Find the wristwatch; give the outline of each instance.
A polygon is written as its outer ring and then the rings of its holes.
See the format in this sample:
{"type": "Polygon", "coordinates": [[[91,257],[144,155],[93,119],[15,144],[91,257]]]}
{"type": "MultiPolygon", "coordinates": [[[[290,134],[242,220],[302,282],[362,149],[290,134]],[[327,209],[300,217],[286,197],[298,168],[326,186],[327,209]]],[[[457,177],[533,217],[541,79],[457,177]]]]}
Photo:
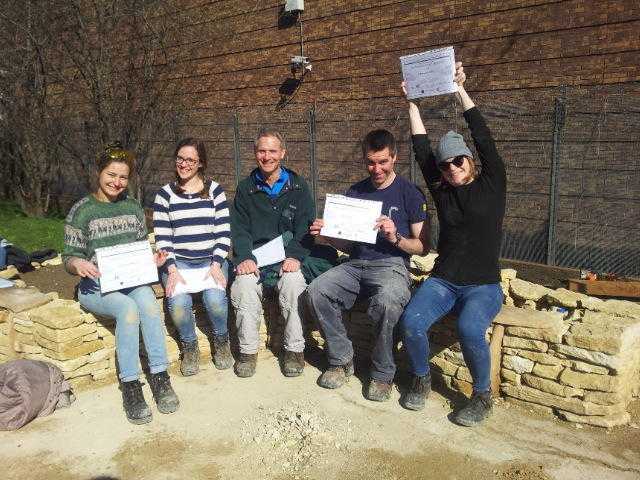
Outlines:
{"type": "Polygon", "coordinates": [[[393,245],[397,247],[402,239],[404,238],[397,230],[395,234],[396,238],[396,239],[393,245]]]}

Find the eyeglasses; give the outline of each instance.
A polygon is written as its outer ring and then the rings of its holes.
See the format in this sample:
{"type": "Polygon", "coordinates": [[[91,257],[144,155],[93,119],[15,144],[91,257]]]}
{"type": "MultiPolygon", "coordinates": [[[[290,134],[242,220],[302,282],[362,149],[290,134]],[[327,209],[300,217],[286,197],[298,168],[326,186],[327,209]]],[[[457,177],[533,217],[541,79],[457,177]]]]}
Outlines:
{"type": "Polygon", "coordinates": [[[180,156],[176,156],[175,162],[177,165],[185,163],[190,166],[193,166],[197,164],[199,160],[190,158],[185,158],[180,156]]]}
{"type": "Polygon", "coordinates": [[[461,168],[464,163],[465,159],[465,156],[461,155],[460,156],[454,157],[453,160],[449,161],[439,162],[437,166],[439,170],[444,171],[448,170],[452,164],[458,168],[461,168]]]}

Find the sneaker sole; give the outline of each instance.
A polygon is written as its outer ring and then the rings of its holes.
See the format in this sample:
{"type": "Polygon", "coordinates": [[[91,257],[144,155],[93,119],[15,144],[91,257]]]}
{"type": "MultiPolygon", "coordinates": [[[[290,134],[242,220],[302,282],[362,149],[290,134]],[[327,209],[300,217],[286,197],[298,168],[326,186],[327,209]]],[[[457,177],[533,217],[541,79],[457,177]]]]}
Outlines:
{"type": "Polygon", "coordinates": [[[282,370],[284,371],[282,372],[285,377],[296,377],[302,375],[303,371],[304,370],[296,371],[286,371],[282,370]]]}
{"type": "Polygon", "coordinates": [[[152,414],[149,414],[151,415],[145,417],[134,419],[135,418],[126,417],[129,422],[136,425],[140,425],[144,424],[149,423],[152,421],[152,414]]]}
{"type": "Polygon", "coordinates": [[[425,408],[425,404],[414,404],[402,401],[401,404],[403,408],[413,411],[419,411],[424,409],[425,408]]]}
{"type": "Polygon", "coordinates": [[[157,405],[158,411],[163,414],[170,414],[176,412],[179,408],[179,403],[175,405],[165,406],[161,407],[160,405],[157,405]]]}

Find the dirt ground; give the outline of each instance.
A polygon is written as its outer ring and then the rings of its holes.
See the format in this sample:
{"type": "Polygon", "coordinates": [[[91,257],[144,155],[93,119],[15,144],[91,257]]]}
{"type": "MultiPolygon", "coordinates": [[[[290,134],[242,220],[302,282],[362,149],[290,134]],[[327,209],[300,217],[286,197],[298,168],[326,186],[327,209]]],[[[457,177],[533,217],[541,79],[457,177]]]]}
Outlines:
{"type": "MultiPolygon", "coordinates": [[[[306,480],[339,479],[405,480],[420,479],[463,480],[640,479],[640,429],[628,427],[610,430],[577,426],[535,414],[500,401],[492,417],[485,425],[471,429],[456,426],[447,419],[453,405],[460,400],[432,392],[424,412],[410,412],[399,407],[397,390],[389,403],[373,403],[362,397],[363,383],[355,377],[344,387],[335,391],[322,390],[315,384],[320,371],[309,364],[300,378],[283,378],[274,357],[266,353],[260,358],[256,375],[249,379],[236,378],[231,370],[217,371],[208,363],[196,377],[185,378],[173,374],[173,384],[182,402],[178,412],[164,416],[153,407],[154,417],[152,423],[138,427],[127,422],[121,408],[120,393],[114,383],[79,392],[77,401],[69,409],[59,410],[49,417],[37,419],[17,432],[0,432],[0,459],[6,480],[173,479],[247,479],[306,480]]],[[[151,401],[147,385],[144,394],[151,401]]]]}

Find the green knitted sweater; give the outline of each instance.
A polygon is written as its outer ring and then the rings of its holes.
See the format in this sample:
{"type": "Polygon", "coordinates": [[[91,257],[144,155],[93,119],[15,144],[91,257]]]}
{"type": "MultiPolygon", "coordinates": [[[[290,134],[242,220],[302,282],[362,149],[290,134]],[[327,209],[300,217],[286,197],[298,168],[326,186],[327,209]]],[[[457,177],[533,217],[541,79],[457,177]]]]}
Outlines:
{"type": "Polygon", "coordinates": [[[77,257],[95,262],[95,252],[96,248],[118,245],[146,239],[147,233],[143,211],[137,200],[128,197],[114,202],[100,202],[92,195],[88,195],[77,202],[70,210],[65,222],[65,243],[62,257],[65,264],[70,257],[77,257]]]}

